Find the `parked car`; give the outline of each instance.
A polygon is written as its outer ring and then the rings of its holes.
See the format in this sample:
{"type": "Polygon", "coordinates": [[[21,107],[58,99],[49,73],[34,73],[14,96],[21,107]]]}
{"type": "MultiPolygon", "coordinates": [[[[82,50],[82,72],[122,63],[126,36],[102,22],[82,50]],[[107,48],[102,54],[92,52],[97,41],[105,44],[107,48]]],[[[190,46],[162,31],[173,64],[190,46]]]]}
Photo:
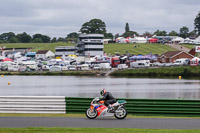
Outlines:
{"type": "Polygon", "coordinates": [[[83,70],[89,70],[90,68],[88,64],[82,64],[81,66],[80,64],[80,69],[83,70]]]}
{"type": "Polygon", "coordinates": [[[99,64],[95,64],[93,67],[93,70],[101,70],[101,66],[99,64]]]}
{"type": "Polygon", "coordinates": [[[174,66],[174,64],[172,63],[164,63],[164,66],[167,67],[174,66]]]}
{"type": "Polygon", "coordinates": [[[49,71],[50,67],[46,65],[43,65],[42,68],[43,71],[49,71]]]}
{"type": "Polygon", "coordinates": [[[49,70],[50,71],[52,72],[61,71],[61,66],[51,66],[49,70]]]}
{"type": "Polygon", "coordinates": [[[122,70],[123,69],[127,69],[129,67],[125,64],[119,64],[118,67],[118,69],[122,70]]]}
{"type": "Polygon", "coordinates": [[[61,66],[61,70],[63,71],[67,71],[68,70],[68,66],[61,66]]]}
{"type": "Polygon", "coordinates": [[[69,71],[73,71],[76,70],[76,66],[72,65],[69,65],[68,68],[69,71]]]}
{"type": "Polygon", "coordinates": [[[161,67],[164,66],[164,63],[156,62],[152,63],[152,67],[153,66],[161,67]]]}

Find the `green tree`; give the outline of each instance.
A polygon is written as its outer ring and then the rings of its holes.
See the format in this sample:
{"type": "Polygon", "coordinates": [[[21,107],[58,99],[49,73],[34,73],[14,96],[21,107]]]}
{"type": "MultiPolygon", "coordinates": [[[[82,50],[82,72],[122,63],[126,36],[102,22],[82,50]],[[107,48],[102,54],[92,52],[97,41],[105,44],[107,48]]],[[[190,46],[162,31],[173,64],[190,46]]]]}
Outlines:
{"type": "Polygon", "coordinates": [[[189,31],[189,36],[195,37],[199,36],[197,35],[195,30],[194,30],[190,32],[189,31]]]}
{"type": "Polygon", "coordinates": [[[188,37],[189,35],[189,30],[186,26],[182,26],[184,27],[180,28],[180,36],[184,38],[188,37]]]}
{"type": "Polygon", "coordinates": [[[125,32],[129,32],[130,31],[129,26],[128,22],[127,24],[126,22],[125,31],[125,32]]]}
{"type": "Polygon", "coordinates": [[[78,33],[74,32],[70,33],[67,35],[67,38],[78,38],[79,37],[78,33]]]}
{"type": "Polygon", "coordinates": [[[19,42],[24,43],[30,43],[32,39],[32,37],[25,32],[24,32],[20,34],[16,34],[18,35],[16,36],[19,42]]]}
{"type": "Polygon", "coordinates": [[[33,41],[33,43],[42,43],[42,39],[40,38],[35,38],[33,41]]]}
{"type": "Polygon", "coordinates": [[[167,34],[167,32],[163,30],[164,31],[161,31],[157,30],[157,31],[153,33],[157,36],[166,36],[167,34]]]}
{"type": "Polygon", "coordinates": [[[65,42],[66,41],[65,38],[59,37],[57,41],[60,42],[65,42]]]}
{"type": "Polygon", "coordinates": [[[151,37],[153,35],[149,32],[147,31],[146,30],[144,34],[143,32],[143,36],[147,37],[151,37]]]}
{"type": "Polygon", "coordinates": [[[53,39],[52,37],[51,43],[53,43],[57,42],[57,40],[55,36],[53,39]]]}
{"type": "Polygon", "coordinates": [[[11,43],[18,43],[18,39],[16,37],[12,37],[9,41],[11,43]]]}
{"type": "Polygon", "coordinates": [[[82,26],[80,30],[81,33],[85,33],[90,34],[90,33],[105,34],[106,32],[106,26],[104,22],[102,20],[98,19],[93,19],[88,22],[85,22],[82,26]]]}
{"type": "Polygon", "coordinates": [[[169,36],[177,36],[179,34],[177,32],[173,30],[173,32],[172,30],[169,34],[169,36]]]}
{"type": "Polygon", "coordinates": [[[194,20],[194,27],[198,35],[200,35],[200,12],[199,12],[194,20]]]}
{"type": "Polygon", "coordinates": [[[69,33],[66,38],[67,41],[76,41],[79,36],[78,33],[74,32],[70,33],[69,33]]]}
{"type": "Polygon", "coordinates": [[[120,36],[118,32],[115,36],[115,39],[119,37],[120,36]]]}
{"type": "Polygon", "coordinates": [[[42,35],[42,39],[41,37],[43,43],[49,43],[51,39],[50,37],[46,35],[42,35]]]}
{"type": "Polygon", "coordinates": [[[195,29],[196,30],[198,35],[200,35],[200,12],[199,12],[194,21],[195,29]]]}
{"type": "Polygon", "coordinates": [[[42,38],[42,34],[34,34],[32,40],[34,40],[38,38],[42,38]]]}
{"type": "Polygon", "coordinates": [[[113,39],[113,37],[114,37],[112,33],[105,33],[104,36],[104,38],[109,39],[113,39]]]}
{"type": "MultiPolygon", "coordinates": [[[[39,37],[42,41],[41,44],[42,42],[45,43],[49,43],[51,39],[50,37],[45,35],[40,34],[36,34],[34,35],[33,36],[33,40],[37,39],[37,41],[40,41],[38,39],[39,37]]],[[[38,42],[38,43],[39,43],[40,42],[38,42]]]]}
{"type": "Polygon", "coordinates": [[[4,41],[5,42],[9,42],[12,37],[15,37],[15,34],[12,32],[7,32],[9,33],[4,33],[0,35],[0,40],[4,41]]]}
{"type": "Polygon", "coordinates": [[[126,38],[127,37],[133,37],[135,34],[136,36],[139,35],[137,32],[133,31],[128,31],[130,32],[126,32],[121,35],[126,38]]]}

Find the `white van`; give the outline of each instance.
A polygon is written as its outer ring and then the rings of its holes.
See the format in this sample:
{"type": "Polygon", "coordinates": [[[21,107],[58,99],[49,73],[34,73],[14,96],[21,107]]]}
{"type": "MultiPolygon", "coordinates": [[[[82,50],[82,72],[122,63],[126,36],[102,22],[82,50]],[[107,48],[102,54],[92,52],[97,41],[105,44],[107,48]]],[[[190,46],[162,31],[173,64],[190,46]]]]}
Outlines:
{"type": "Polygon", "coordinates": [[[103,69],[110,70],[111,68],[111,67],[109,63],[100,63],[101,69],[103,69]]]}
{"type": "Polygon", "coordinates": [[[186,58],[183,58],[175,60],[174,64],[175,66],[188,65],[190,61],[190,60],[186,58]]]}
{"type": "Polygon", "coordinates": [[[13,62],[14,63],[8,64],[8,71],[18,71],[19,69],[19,65],[18,64],[13,62]]]}
{"type": "Polygon", "coordinates": [[[130,64],[130,68],[145,68],[150,67],[150,61],[148,60],[144,60],[140,61],[132,62],[130,64]]]}
{"type": "Polygon", "coordinates": [[[81,70],[89,70],[90,68],[88,64],[82,64],[81,66],[80,64],[81,70]]]}

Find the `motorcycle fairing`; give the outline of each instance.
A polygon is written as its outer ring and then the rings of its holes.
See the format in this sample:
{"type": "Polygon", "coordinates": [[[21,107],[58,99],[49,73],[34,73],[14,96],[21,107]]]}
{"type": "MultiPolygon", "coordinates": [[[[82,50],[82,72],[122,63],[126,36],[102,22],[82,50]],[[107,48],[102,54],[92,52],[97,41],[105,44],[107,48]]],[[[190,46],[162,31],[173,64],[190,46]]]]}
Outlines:
{"type": "Polygon", "coordinates": [[[98,105],[100,106],[95,106],[96,111],[97,109],[98,115],[99,116],[114,116],[114,113],[111,113],[107,112],[108,108],[107,107],[103,105],[98,105]]]}

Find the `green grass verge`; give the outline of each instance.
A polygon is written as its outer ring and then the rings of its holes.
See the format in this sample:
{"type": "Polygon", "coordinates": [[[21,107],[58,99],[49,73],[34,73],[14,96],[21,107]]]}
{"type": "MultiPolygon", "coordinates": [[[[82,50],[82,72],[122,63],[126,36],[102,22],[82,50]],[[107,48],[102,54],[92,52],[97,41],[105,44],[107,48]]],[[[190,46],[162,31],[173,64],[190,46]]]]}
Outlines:
{"type": "Polygon", "coordinates": [[[60,42],[56,43],[4,43],[0,44],[0,47],[5,46],[7,48],[32,48],[32,51],[35,52],[39,50],[50,50],[54,52],[55,52],[55,47],[60,46],[74,46],[74,44],[63,42],[60,42]]]}
{"type": "Polygon", "coordinates": [[[39,72],[41,71],[35,72],[14,72],[2,71],[1,70],[0,75],[24,75],[31,76],[36,75],[51,76],[57,75],[62,76],[95,76],[101,73],[101,71],[67,71],[55,72],[43,71],[39,72]]]}
{"type": "MultiPolygon", "coordinates": [[[[190,49],[195,48],[196,46],[200,46],[199,45],[187,44],[181,44],[181,45],[190,49]]],[[[195,56],[199,57],[200,55],[200,53],[196,53],[195,56]]]]}
{"type": "Polygon", "coordinates": [[[179,44],[185,47],[191,49],[196,47],[194,46],[198,46],[198,45],[186,44],[179,44]]]}
{"type": "MultiPolygon", "coordinates": [[[[176,50],[166,45],[160,44],[153,44],[143,43],[145,44],[105,44],[104,47],[104,52],[111,55],[115,55],[116,51],[117,52],[121,54],[126,54],[126,50],[127,51],[131,54],[136,54],[134,55],[141,54],[149,54],[150,51],[153,54],[161,54],[168,51],[174,51],[176,50]],[[134,45],[138,46],[136,47],[134,47],[134,45]]],[[[55,47],[60,46],[73,46],[76,44],[67,43],[63,42],[60,42],[56,43],[4,43],[0,44],[0,47],[4,46],[7,48],[32,48],[32,51],[45,50],[50,50],[54,52],[55,52],[55,47]]]]}
{"type": "Polygon", "coordinates": [[[135,76],[140,77],[138,76],[155,77],[173,77],[182,76],[184,78],[199,78],[200,74],[200,67],[196,67],[187,66],[183,67],[170,67],[154,68],[137,69],[130,69],[118,71],[115,71],[109,75],[114,76],[135,76]]]}
{"type": "Polygon", "coordinates": [[[115,55],[115,52],[118,52],[120,54],[126,54],[126,50],[127,51],[131,54],[136,54],[134,55],[141,54],[149,54],[151,52],[153,54],[159,54],[159,55],[164,53],[168,51],[176,51],[176,49],[174,49],[166,45],[160,44],[152,44],[146,43],[138,44],[132,44],[126,43],[128,44],[105,44],[104,46],[104,50],[109,56],[109,54],[114,55],[115,55]],[[134,47],[134,45],[138,46],[136,47],[134,47]]]}
{"type": "Polygon", "coordinates": [[[48,133],[102,133],[106,132],[113,133],[147,133],[200,133],[200,130],[182,130],[164,129],[143,129],[125,128],[42,128],[37,127],[33,128],[0,128],[0,132],[3,133],[45,133],[43,132],[48,133]]]}
{"type": "MultiPolygon", "coordinates": [[[[32,114],[26,113],[28,114],[18,113],[0,113],[0,117],[86,117],[84,113],[77,113],[61,114],[32,114]]],[[[179,116],[181,117],[167,116],[146,116],[130,115],[131,114],[127,115],[127,118],[189,118],[196,119],[200,119],[200,117],[185,117],[179,116]]]]}

